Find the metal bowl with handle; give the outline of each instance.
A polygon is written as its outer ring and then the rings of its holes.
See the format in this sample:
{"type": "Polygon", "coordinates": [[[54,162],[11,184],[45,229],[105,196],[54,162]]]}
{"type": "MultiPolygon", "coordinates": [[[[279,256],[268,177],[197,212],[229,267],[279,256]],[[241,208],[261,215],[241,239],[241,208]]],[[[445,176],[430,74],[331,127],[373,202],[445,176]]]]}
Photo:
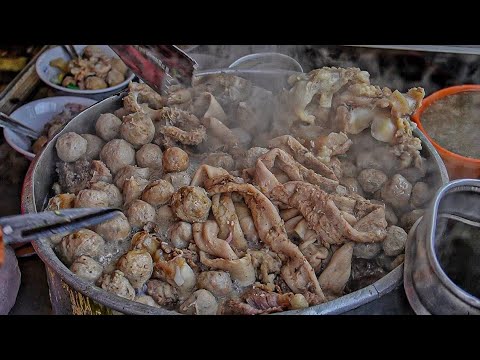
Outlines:
{"type": "MultiPolygon", "coordinates": [[[[172,311],[148,306],[116,296],[88,283],[75,275],[63,264],[54,252],[48,239],[41,239],[34,244],[35,250],[46,266],[52,305],[55,314],[111,314],[117,312],[125,314],[143,314],[168,315],[177,313],[172,311]]],[[[94,125],[97,118],[103,113],[113,112],[122,106],[122,99],[125,93],[120,93],[104,100],[92,106],[71,120],[67,125],[45,148],[35,159],[29,169],[24,182],[22,197],[22,212],[29,213],[41,211],[44,207],[50,192],[55,176],[55,164],[58,160],[55,148],[56,138],[66,132],[89,133],[94,133],[94,125]]],[[[284,311],[278,314],[301,314],[306,315],[337,314],[345,312],[377,299],[402,284],[403,276],[403,265],[400,265],[385,276],[371,285],[326,303],[299,310],[284,311]]],[[[444,164],[435,149],[419,130],[415,129],[414,134],[421,139],[423,147],[422,154],[431,164],[431,176],[436,182],[433,186],[438,187],[448,181],[448,177],[444,164]]],[[[261,73],[255,73],[253,77],[251,71],[233,70],[229,68],[228,73],[262,82],[269,78],[273,75],[267,72],[262,79],[261,73]]],[[[282,84],[291,73],[284,73],[277,83],[282,84]]]]}

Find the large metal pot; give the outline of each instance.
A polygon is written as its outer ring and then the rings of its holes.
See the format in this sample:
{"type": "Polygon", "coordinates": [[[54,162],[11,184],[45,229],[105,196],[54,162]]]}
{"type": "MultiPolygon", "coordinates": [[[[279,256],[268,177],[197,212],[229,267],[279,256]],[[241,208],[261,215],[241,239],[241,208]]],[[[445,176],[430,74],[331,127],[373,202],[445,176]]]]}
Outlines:
{"type": "MultiPolygon", "coordinates": [[[[152,307],[124,299],[95,287],[74,275],[57,257],[47,239],[43,239],[34,243],[34,248],[46,266],[52,305],[55,314],[110,314],[114,311],[126,314],[154,314],[158,315],[177,314],[174,312],[152,307]]],[[[124,94],[119,94],[102,101],[92,106],[73,119],[45,148],[42,153],[35,158],[30,167],[26,176],[22,196],[22,212],[29,213],[40,211],[44,208],[55,176],[55,164],[58,160],[54,145],[58,136],[66,132],[94,133],[94,123],[101,113],[112,112],[122,106],[121,100],[124,94]]],[[[350,310],[372,301],[391,291],[402,283],[403,275],[403,266],[402,264],[374,284],[327,303],[300,310],[283,312],[279,314],[303,314],[307,315],[326,314],[339,314],[350,310]]],[[[419,130],[415,129],[414,134],[420,138],[423,144],[422,155],[431,161],[431,178],[435,182],[434,186],[438,187],[448,181],[448,176],[444,165],[437,152],[419,130]]],[[[249,75],[244,74],[237,72],[239,76],[249,75]]]]}

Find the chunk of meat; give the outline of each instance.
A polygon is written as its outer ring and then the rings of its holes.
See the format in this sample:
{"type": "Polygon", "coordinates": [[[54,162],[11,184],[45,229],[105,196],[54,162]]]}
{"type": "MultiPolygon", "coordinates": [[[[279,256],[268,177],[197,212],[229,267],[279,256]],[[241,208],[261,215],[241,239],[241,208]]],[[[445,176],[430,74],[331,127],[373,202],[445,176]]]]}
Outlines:
{"type": "MultiPolygon", "coordinates": [[[[286,204],[294,208],[298,208],[307,221],[310,228],[317,232],[324,242],[327,244],[342,242],[342,236],[357,242],[369,242],[382,241],[385,237],[385,232],[380,229],[376,229],[373,231],[360,231],[353,227],[346,221],[341,212],[329,195],[317,187],[304,182],[293,181],[291,182],[274,187],[270,194],[271,198],[286,204]]],[[[386,228],[386,222],[383,214],[383,218],[386,228]]]]}
{"type": "Polygon", "coordinates": [[[282,150],[292,156],[297,162],[323,176],[329,179],[336,180],[337,179],[333,171],[326,164],[321,161],[311,152],[306,148],[297,140],[293,137],[289,135],[285,135],[273,139],[269,141],[269,148],[278,148],[282,150]]]}
{"type": "Polygon", "coordinates": [[[204,289],[199,289],[192,294],[179,308],[180,313],[191,315],[216,315],[218,308],[218,304],[214,296],[208,291],[204,289]]]}
{"type": "Polygon", "coordinates": [[[225,259],[230,260],[238,259],[238,257],[232,249],[227,241],[218,238],[219,228],[216,222],[212,220],[208,220],[203,223],[194,223],[192,227],[193,233],[193,238],[195,242],[199,249],[211,255],[225,259]]]}
{"type": "Polygon", "coordinates": [[[124,181],[123,189],[123,198],[124,208],[128,208],[133,201],[137,200],[141,197],[142,193],[149,183],[149,181],[141,178],[136,178],[132,176],[132,177],[124,181]]]}
{"type": "Polygon", "coordinates": [[[347,153],[353,143],[347,136],[345,133],[342,132],[338,133],[332,132],[326,136],[322,136],[316,139],[314,143],[314,147],[316,151],[317,156],[321,161],[325,163],[329,163],[332,157],[337,155],[341,155],[347,153]]]}
{"type": "Polygon", "coordinates": [[[225,193],[223,194],[215,194],[212,198],[212,211],[216,221],[220,230],[217,236],[221,239],[231,238],[231,244],[236,250],[243,251],[247,249],[247,243],[238,219],[234,204],[229,193],[225,193]]]}
{"type": "Polygon", "coordinates": [[[216,99],[211,93],[207,92],[203,92],[198,95],[195,99],[192,105],[193,113],[199,118],[209,117],[213,117],[223,122],[227,122],[227,116],[224,111],[222,107],[216,99]]]}
{"type": "Polygon", "coordinates": [[[258,242],[258,235],[251,213],[246,204],[242,200],[242,202],[233,202],[239,223],[243,233],[247,241],[254,243],[258,242]]]}
{"type": "Polygon", "coordinates": [[[178,290],[179,299],[184,299],[191,293],[195,286],[196,282],[196,276],[184,257],[179,255],[167,261],[160,259],[155,262],[153,276],[167,282],[178,290]]]}
{"type": "Polygon", "coordinates": [[[283,222],[274,206],[267,197],[251,184],[239,184],[231,182],[221,182],[216,183],[206,184],[210,194],[229,192],[238,192],[242,194],[247,205],[251,211],[254,222],[260,238],[262,242],[266,244],[275,252],[285,255],[289,259],[282,269],[282,276],[290,288],[295,292],[313,292],[320,297],[320,301],[325,300],[317,279],[313,270],[308,262],[298,248],[289,240],[284,227],[283,222]]]}
{"type": "Polygon", "coordinates": [[[119,189],[123,189],[124,182],[132,177],[136,178],[140,178],[146,180],[150,177],[152,171],[148,168],[141,168],[136,166],[128,165],[119,170],[114,179],[114,183],[119,189]]]}
{"type": "Polygon", "coordinates": [[[341,296],[351,273],[352,256],[354,244],[352,241],[341,246],[333,255],[328,265],[319,277],[319,283],[325,291],[335,296],[341,296]]]}
{"type": "MultiPolygon", "coordinates": [[[[278,148],[274,148],[264,155],[261,156],[257,161],[256,167],[260,162],[267,169],[270,171],[276,166],[288,175],[287,176],[293,181],[305,181],[309,183],[317,185],[328,192],[335,191],[339,184],[337,180],[324,177],[307,168],[294,160],[293,157],[284,151],[278,148]]],[[[257,169],[255,176],[259,175],[257,169]]],[[[332,176],[336,179],[335,175],[332,176]]]]}
{"type": "Polygon", "coordinates": [[[255,268],[257,273],[257,277],[262,283],[267,284],[273,284],[273,281],[276,275],[279,274],[281,270],[282,262],[277,254],[268,251],[262,250],[256,251],[249,251],[252,258],[252,263],[255,268]]]}
{"type": "Polygon", "coordinates": [[[239,259],[230,260],[221,258],[212,259],[208,257],[204,251],[200,251],[200,262],[204,265],[208,267],[213,269],[217,269],[229,272],[232,279],[236,282],[242,287],[252,285],[255,281],[255,271],[251,261],[251,257],[248,253],[243,257],[239,259]]]}
{"type": "Polygon", "coordinates": [[[293,86],[289,92],[290,101],[292,112],[297,116],[300,121],[310,124],[314,124],[315,116],[307,113],[306,110],[307,105],[311,103],[314,97],[319,97],[319,103],[322,108],[330,108],[332,105],[332,99],[333,95],[349,82],[354,82],[369,83],[369,76],[367,72],[361,71],[357,68],[346,68],[324,67],[320,69],[313,70],[307,74],[295,75],[289,80],[293,86]]]}
{"type": "Polygon", "coordinates": [[[102,181],[108,183],[112,183],[113,180],[111,172],[103,162],[99,160],[93,160],[91,163],[91,167],[90,171],[91,175],[90,183],[94,183],[102,181]]]}

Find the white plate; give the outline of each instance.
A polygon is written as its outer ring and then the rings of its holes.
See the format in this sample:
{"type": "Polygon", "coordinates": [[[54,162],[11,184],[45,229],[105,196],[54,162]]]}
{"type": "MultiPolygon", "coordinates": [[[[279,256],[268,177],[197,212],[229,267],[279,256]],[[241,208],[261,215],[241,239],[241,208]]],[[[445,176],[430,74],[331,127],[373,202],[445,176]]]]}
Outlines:
{"type": "MultiPolygon", "coordinates": [[[[113,93],[125,88],[135,75],[128,69],[126,80],[121,83],[114,86],[103,89],[91,90],[86,90],[72,89],[61,86],[51,82],[51,79],[58,75],[61,71],[55,67],[49,65],[50,61],[59,58],[69,61],[70,59],[68,55],[61,46],[57,46],[46,51],[36,60],[36,71],[41,80],[50,86],[62,92],[77,95],[90,95],[101,94],[103,95],[113,93]]],[[[109,57],[118,57],[114,51],[108,45],[95,45],[99,48],[109,57]]],[[[82,54],[83,50],[87,45],[73,45],[79,54],[82,54]]]]}
{"type": "MultiPolygon", "coordinates": [[[[74,103],[86,106],[90,106],[96,103],[96,101],[88,98],[68,96],[62,96],[58,97],[52,97],[35,100],[20,107],[10,114],[11,117],[20,122],[39,132],[43,130],[45,124],[49,122],[53,117],[53,116],[62,112],[67,103],[74,103]]],[[[34,158],[35,154],[31,152],[31,140],[28,138],[18,134],[9,129],[3,129],[4,137],[9,145],[18,152],[22,154],[30,160],[34,158]]]]}

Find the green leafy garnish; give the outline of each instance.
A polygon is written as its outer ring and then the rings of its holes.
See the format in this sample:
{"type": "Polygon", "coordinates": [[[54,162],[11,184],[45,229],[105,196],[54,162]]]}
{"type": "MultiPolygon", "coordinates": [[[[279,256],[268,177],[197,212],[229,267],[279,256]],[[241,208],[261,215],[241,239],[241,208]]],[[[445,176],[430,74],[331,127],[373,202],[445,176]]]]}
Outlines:
{"type": "Polygon", "coordinates": [[[73,84],[68,84],[66,87],[70,89],[79,89],[79,87],[77,85],[73,84]]]}

